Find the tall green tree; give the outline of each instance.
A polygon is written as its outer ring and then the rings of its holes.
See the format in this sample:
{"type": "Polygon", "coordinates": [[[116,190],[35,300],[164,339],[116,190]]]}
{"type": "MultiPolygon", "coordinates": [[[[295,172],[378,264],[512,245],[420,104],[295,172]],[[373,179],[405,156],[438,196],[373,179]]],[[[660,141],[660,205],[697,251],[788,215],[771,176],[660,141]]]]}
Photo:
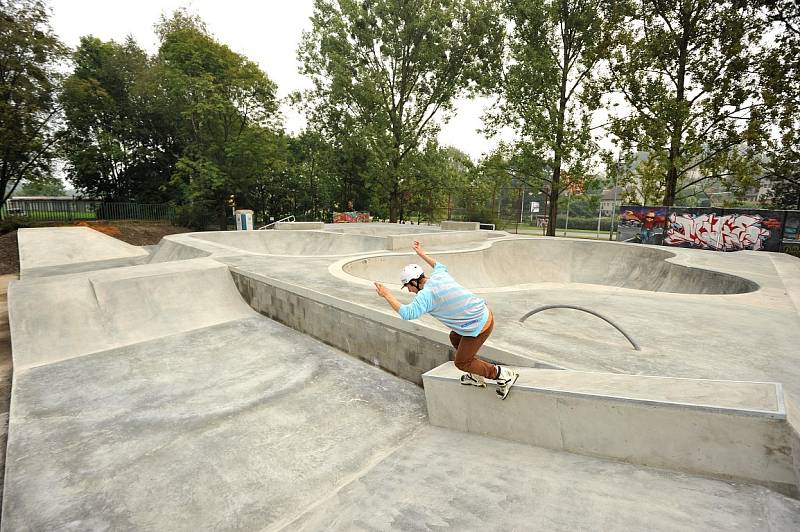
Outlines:
{"type": "Polygon", "coordinates": [[[484,0],[315,0],[311,31],[304,33],[298,55],[303,65],[302,72],[313,80],[314,88],[308,95],[317,107],[327,108],[327,116],[336,116],[353,124],[350,134],[363,139],[369,151],[373,191],[388,207],[390,221],[397,221],[405,193],[402,183],[409,174],[408,158],[437,133],[439,120],[452,110],[454,100],[467,92],[471,83],[482,79],[497,50],[502,35],[493,1],[484,0]]]}
{"type": "Polygon", "coordinates": [[[65,127],[61,142],[61,150],[66,162],[67,177],[76,188],[90,195],[114,201],[138,200],[142,201],[164,199],[158,190],[168,182],[176,160],[174,150],[158,141],[162,136],[147,121],[149,98],[141,93],[147,86],[146,79],[150,64],[146,54],[130,37],[122,44],[111,41],[105,42],[90,36],[85,36],[73,55],[74,71],[65,80],[61,100],[65,117],[65,127]]]}
{"type": "Polygon", "coordinates": [[[590,172],[589,162],[596,150],[591,133],[591,120],[600,103],[599,94],[592,85],[599,65],[607,56],[613,36],[621,18],[619,2],[562,0],[508,0],[503,3],[503,11],[510,27],[504,64],[497,71],[494,86],[500,98],[495,110],[488,115],[488,123],[492,129],[507,127],[515,129],[519,141],[514,145],[516,178],[548,195],[548,235],[554,235],[558,208],[558,199],[568,185],[562,177],[564,170],[576,180],[590,172]]]}
{"type": "Polygon", "coordinates": [[[774,131],[767,144],[767,170],[765,177],[771,185],[771,200],[774,207],[800,209],[800,4],[791,0],[772,0],[760,3],[770,25],[768,33],[775,36],[774,41],[766,46],[761,64],[761,93],[764,103],[764,118],[774,131]]]}
{"type": "Polygon", "coordinates": [[[213,38],[200,20],[178,10],[171,18],[164,18],[157,28],[161,41],[155,68],[159,75],[166,100],[177,110],[178,126],[185,148],[176,166],[173,183],[182,189],[188,200],[209,205],[214,209],[221,230],[227,227],[227,201],[231,194],[244,194],[255,177],[251,171],[253,166],[242,159],[261,160],[263,155],[255,150],[265,149],[265,143],[258,139],[260,128],[280,129],[275,85],[256,64],[213,38]]]}
{"type": "Polygon", "coordinates": [[[638,150],[648,152],[652,161],[661,163],[664,186],[663,205],[673,205],[679,192],[707,180],[720,180],[744,186],[752,184],[760,172],[758,150],[761,137],[761,122],[753,111],[757,109],[756,48],[764,28],[764,21],[753,4],[734,0],[633,0],[629,16],[610,61],[611,82],[622,95],[633,112],[612,116],[611,132],[638,150]]]}
{"type": "Polygon", "coordinates": [[[67,51],[49,27],[49,14],[43,2],[34,0],[1,0],[0,5],[0,189],[3,195],[0,204],[4,204],[22,180],[33,181],[50,176],[52,161],[55,155],[54,145],[56,141],[56,122],[58,115],[57,94],[59,83],[58,65],[66,56],[67,51]]]}

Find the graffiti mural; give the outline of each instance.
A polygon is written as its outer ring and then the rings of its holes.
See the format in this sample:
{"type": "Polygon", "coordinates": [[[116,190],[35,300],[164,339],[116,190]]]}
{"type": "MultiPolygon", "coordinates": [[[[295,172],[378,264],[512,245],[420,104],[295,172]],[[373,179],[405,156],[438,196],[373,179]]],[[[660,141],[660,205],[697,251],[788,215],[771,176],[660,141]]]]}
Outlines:
{"type": "Polygon", "coordinates": [[[795,256],[800,257],[800,211],[787,211],[782,238],[782,251],[795,256]]]}
{"type": "Polygon", "coordinates": [[[781,227],[783,223],[781,217],[768,212],[760,213],[741,213],[719,214],[715,212],[705,213],[675,211],[670,213],[668,226],[664,241],[665,245],[724,251],[753,250],[777,250],[780,244],[781,227]]]}
{"type": "Polygon", "coordinates": [[[368,212],[360,212],[353,211],[349,212],[333,212],[333,223],[361,223],[370,222],[370,216],[368,212]]]}
{"type": "Polygon", "coordinates": [[[660,245],[663,241],[664,226],[666,221],[667,213],[667,207],[627,206],[621,206],[619,215],[617,240],[632,243],[639,243],[660,245]]]}

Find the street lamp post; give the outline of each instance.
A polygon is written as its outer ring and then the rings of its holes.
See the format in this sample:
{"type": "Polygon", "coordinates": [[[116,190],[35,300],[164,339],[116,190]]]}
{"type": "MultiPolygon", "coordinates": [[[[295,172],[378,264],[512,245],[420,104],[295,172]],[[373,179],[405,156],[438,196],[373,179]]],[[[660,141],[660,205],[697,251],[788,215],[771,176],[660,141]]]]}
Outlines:
{"type": "Polygon", "coordinates": [[[617,171],[613,174],[612,185],[613,195],[612,208],[609,237],[609,241],[613,241],[614,226],[616,215],[617,189],[616,185],[617,175],[621,170],[621,160],[622,152],[618,153],[617,171]]]}

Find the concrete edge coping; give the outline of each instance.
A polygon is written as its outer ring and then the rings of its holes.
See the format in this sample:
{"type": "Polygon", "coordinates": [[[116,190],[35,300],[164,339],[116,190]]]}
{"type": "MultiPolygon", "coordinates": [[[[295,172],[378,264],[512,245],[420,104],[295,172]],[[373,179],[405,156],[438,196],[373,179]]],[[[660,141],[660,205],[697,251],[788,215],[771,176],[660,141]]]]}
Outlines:
{"type": "MultiPolygon", "coordinates": [[[[334,259],[357,256],[364,254],[381,254],[392,251],[385,247],[383,250],[367,251],[358,251],[347,254],[324,255],[318,254],[301,255],[295,254],[279,254],[261,253],[222,243],[197,237],[193,235],[203,234],[208,232],[194,232],[164,236],[174,242],[191,247],[210,252],[210,256],[214,258],[230,257],[239,255],[248,256],[261,256],[283,258],[319,258],[323,259],[327,258],[334,259]],[[200,245],[193,244],[200,240],[200,245]],[[192,241],[185,241],[186,237],[192,241]],[[219,248],[211,250],[206,248],[219,248]]],[[[292,234],[317,233],[340,236],[349,234],[315,229],[292,229],[292,234]]],[[[383,240],[388,243],[386,236],[358,235],[383,240]]],[[[254,230],[247,233],[262,234],[269,234],[269,230],[260,232],[254,230]]]]}
{"type": "MultiPolygon", "coordinates": [[[[777,410],[773,411],[697,404],[686,402],[646,399],[616,395],[584,392],[572,390],[541,387],[528,384],[518,383],[514,385],[514,393],[541,393],[553,395],[583,398],[593,398],[635,405],[641,405],[687,409],[712,413],[740,415],[754,417],[762,417],[779,420],[786,420],[787,416],[783,397],[782,384],[775,382],[743,381],[724,381],[717,379],[696,379],[675,377],[644,375],[610,374],[615,376],[627,375],[633,378],[654,379],[662,379],[711,382],[763,384],[774,386],[776,396],[777,410]]],[[[445,366],[453,366],[451,361],[422,374],[423,381],[427,379],[454,383],[458,380],[455,376],[436,374],[445,366]]],[[[562,370],[571,373],[581,373],[602,375],[607,373],[569,370],[562,370]]]]}
{"type": "Polygon", "coordinates": [[[207,256],[179,260],[127,265],[112,268],[64,273],[64,274],[42,277],[32,277],[22,278],[12,281],[9,285],[13,284],[23,286],[33,283],[42,285],[52,283],[57,283],[67,279],[98,277],[99,281],[108,278],[120,278],[147,277],[172,273],[180,273],[188,270],[217,268],[218,267],[228,267],[225,263],[207,256]]]}
{"type": "Polygon", "coordinates": [[[152,255],[145,250],[149,254],[134,257],[105,259],[101,260],[81,262],[66,263],[48,266],[25,268],[20,267],[19,275],[20,279],[28,279],[59,276],[67,274],[80,273],[88,273],[105,269],[143,265],[147,264],[152,255]]]}
{"type": "MultiPolygon", "coordinates": [[[[386,250],[345,257],[331,264],[328,268],[329,273],[339,279],[364,286],[371,286],[373,282],[349,274],[344,271],[345,265],[358,260],[398,255],[414,255],[409,252],[399,252],[395,250],[386,250]]],[[[498,242],[529,240],[551,240],[584,242],[584,239],[553,237],[523,236],[511,235],[507,236],[477,241],[473,247],[456,249],[438,250],[434,253],[449,254],[464,254],[479,251],[484,251],[498,242]]],[[[474,293],[482,293],[511,292],[529,289],[546,283],[525,283],[500,287],[470,288],[474,293]]],[[[757,289],[753,291],[739,294],[678,294],[683,297],[733,297],[748,296],[763,290],[763,285],[748,277],[738,276],[757,285],[757,289]]],[[[704,270],[727,275],[734,275],[729,273],[711,268],[700,267],[682,263],[679,255],[671,251],[664,251],[670,255],[662,260],[680,266],[697,270],[704,270]]],[[[569,284],[582,284],[605,288],[616,291],[630,291],[638,292],[642,290],[631,288],[585,283],[565,283],[569,284]]],[[[672,292],[650,292],[658,297],[673,296],[672,292]]],[[[602,241],[602,245],[611,244],[621,246],[631,245],[620,242],[608,242],[602,241]]],[[[661,251],[661,246],[646,246],[653,248],[657,248],[661,251]]]]}
{"type": "MultiPolygon", "coordinates": [[[[228,264],[230,271],[251,279],[258,281],[349,313],[362,318],[376,322],[414,336],[438,343],[447,349],[452,349],[447,332],[422,323],[402,320],[392,311],[369,308],[343,299],[302,286],[294,284],[262,274],[250,271],[239,266],[228,264]]],[[[492,362],[511,364],[524,367],[560,370],[564,368],[538,360],[534,358],[493,346],[486,343],[482,348],[482,357],[492,362]]]]}

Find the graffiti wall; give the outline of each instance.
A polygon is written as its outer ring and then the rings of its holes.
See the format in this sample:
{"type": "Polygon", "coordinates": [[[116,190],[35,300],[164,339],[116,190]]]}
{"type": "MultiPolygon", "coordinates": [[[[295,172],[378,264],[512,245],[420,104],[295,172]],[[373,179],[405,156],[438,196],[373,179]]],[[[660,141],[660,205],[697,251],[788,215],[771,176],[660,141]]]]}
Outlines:
{"type": "Polygon", "coordinates": [[[664,245],[723,251],[755,250],[780,251],[783,220],[783,212],[766,211],[734,212],[730,210],[701,209],[681,210],[671,210],[664,241],[664,245]]]}
{"type": "Polygon", "coordinates": [[[782,241],[782,251],[798,257],[800,257],[800,211],[787,211],[783,230],[782,241]]]}
{"type": "Polygon", "coordinates": [[[370,216],[368,212],[361,212],[352,211],[348,212],[333,212],[333,223],[361,223],[370,222],[370,216]]]}
{"type": "Polygon", "coordinates": [[[621,206],[619,216],[617,240],[634,243],[655,244],[659,245],[663,243],[664,230],[667,214],[667,207],[621,206]]]}
{"type": "Polygon", "coordinates": [[[800,211],[705,208],[677,208],[634,206],[622,206],[620,210],[618,240],[633,243],[647,243],[719,251],[759,250],[774,251],[791,248],[796,244],[800,249],[800,211]]]}

